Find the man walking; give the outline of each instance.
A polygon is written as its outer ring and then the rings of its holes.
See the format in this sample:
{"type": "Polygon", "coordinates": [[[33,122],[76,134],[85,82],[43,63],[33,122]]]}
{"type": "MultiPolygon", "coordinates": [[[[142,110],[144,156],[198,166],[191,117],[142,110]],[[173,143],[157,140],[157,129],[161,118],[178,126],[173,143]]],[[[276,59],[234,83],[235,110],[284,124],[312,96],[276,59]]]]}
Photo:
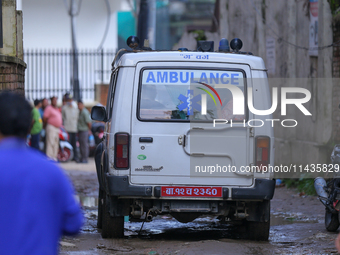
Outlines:
{"type": "Polygon", "coordinates": [[[75,201],[73,188],[66,176],[56,163],[52,162],[39,152],[30,148],[26,144],[26,137],[30,129],[32,117],[31,113],[32,109],[29,103],[20,95],[8,92],[0,92],[0,170],[1,174],[0,183],[0,201],[1,205],[0,216],[0,240],[1,254],[6,255],[39,254],[58,254],[59,239],[64,235],[72,235],[79,232],[83,221],[83,217],[79,203],[75,201]]]}
{"type": "Polygon", "coordinates": [[[46,126],[45,131],[46,129],[46,155],[50,158],[56,161],[57,161],[57,157],[59,146],[59,133],[60,127],[62,124],[62,117],[61,113],[57,107],[57,97],[53,96],[51,99],[51,105],[48,105],[44,111],[43,121],[46,126]]]}
{"type": "Polygon", "coordinates": [[[39,110],[40,109],[42,104],[40,100],[36,99],[35,101],[34,99],[34,107],[32,111],[32,119],[31,138],[31,147],[37,149],[37,150],[41,149],[39,147],[40,135],[42,128],[42,120],[40,115],[39,110]]]}
{"type": "Polygon", "coordinates": [[[62,117],[64,126],[69,135],[69,141],[73,148],[74,154],[74,160],[78,161],[78,158],[76,144],[77,126],[78,122],[79,112],[78,108],[73,105],[73,100],[70,94],[66,93],[64,97],[65,99],[66,104],[62,107],[62,117]]]}
{"type": "Polygon", "coordinates": [[[91,121],[89,112],[84,106],[83,102],[80,99],[78,102],[79,115],[78,122],[78,137],[79,141],[81,158],[80,157],[79,163],[87,163],[87,160],[89,152],[89,147],[88,142],[89,132],[91,129],[91,121]]]}

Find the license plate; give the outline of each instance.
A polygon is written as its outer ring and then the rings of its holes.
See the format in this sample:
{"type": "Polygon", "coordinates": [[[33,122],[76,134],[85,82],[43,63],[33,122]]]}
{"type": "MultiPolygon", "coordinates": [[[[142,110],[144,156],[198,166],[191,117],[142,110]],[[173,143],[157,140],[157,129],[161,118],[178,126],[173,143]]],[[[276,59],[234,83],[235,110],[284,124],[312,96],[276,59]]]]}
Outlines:
{"type": "Polygon", "coordinates": [[[190,187],[166,186],[162,186],[161,191],[161,196],[166,197],[222,197],[222,187],[190,187]]]}

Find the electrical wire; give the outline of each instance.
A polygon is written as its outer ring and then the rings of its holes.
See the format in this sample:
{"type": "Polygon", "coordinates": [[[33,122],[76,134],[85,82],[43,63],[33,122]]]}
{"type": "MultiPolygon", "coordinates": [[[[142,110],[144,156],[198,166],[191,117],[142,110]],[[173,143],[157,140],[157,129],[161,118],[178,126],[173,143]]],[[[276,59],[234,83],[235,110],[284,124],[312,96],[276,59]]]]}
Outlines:
{"type": "MultiPolygon", "coordinates": [[[[109,30],[111,19],[111,9],[110,4],[108,0],[104,0],[106,6],[107,12],[107,20],[105,29],[103,37],[98,47],[98,50],[102,49],[103,45],[105,41],[109,30]]],[[[80,12],[82,4],[82,0],[79,0],[79,2],[77,6],[77,11],[76,9],[75,13],[72,13],[72,6],[68,7],[68,5],[67,0],[65,0],[63,1],[66,9],[69,15],[69,16],[73,17],[74,16],[78,16],[80,12]]],[[[71,0],[70,5],[72,5],[72,1],[74,0],[71,0]]]]}
{"type": "MultiPolygon", "coordinates": [[[[67,3],[67,0],[65,0],[63,1],[66,9],[69,15],[69,16],[73,17],[71,16],[75,16],[79,15],[82,3],[82,0],[79,0],[79,3],[77,7],[79,9],[74,13],[72,13],[72,6],[69,7],[67,3]]],[[[71,0],[70,5],[72,5],[72,0],[71,0]]]]}
{"type": "MultiPolygon", "coordinates": [[[[262,17],[262,15],[257,8],[253,0],[252,3],[252,5],[257,15],[259,15],[266,26],[267,27],[271,30],[276,37],[279,42],[283,42],[298,49],[309,50],[322,50],[335,46],[339,46],[340,44],[340,40],[336,41],[338,42],[333,42],[332,44],[324,46],[313,47],[309,47],[301,46],[297,45],[286,40],[281,36],[268,24],[267,25],[266,19],[262,17]]],[[[264,7],[268,8],[267,6],[264,7]]]]}
{"type": "Polygon", "coordinates": [[[143,228],[144,224],[146,221],[146,216],[145,218],[138,233],[138,236],[142,235],[141,234],[141,232],[143,228]]]}
{"type": "Polygon", "coordinates": [[[98,50],[102,49],[103,45],[105,41],[109,30],[111,18],[111,9],[110,4],[108,0],[104,0],[105,3],[107,8],[107,20],[105,29],[103,37],[99,46],[98,45],[98,50]]]}

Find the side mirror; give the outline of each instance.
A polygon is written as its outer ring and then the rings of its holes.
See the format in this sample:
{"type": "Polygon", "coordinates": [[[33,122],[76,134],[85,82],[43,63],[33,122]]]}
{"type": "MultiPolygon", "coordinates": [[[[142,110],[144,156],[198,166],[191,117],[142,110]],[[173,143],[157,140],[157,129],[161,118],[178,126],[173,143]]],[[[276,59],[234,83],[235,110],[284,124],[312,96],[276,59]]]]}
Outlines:
{"type": "Polygon", "coordinates": [[[107,115],[105,107],[101,106],[94,106],[91,111],[91,118],[94,120],[105,122],[107,122],[107,115]]]}

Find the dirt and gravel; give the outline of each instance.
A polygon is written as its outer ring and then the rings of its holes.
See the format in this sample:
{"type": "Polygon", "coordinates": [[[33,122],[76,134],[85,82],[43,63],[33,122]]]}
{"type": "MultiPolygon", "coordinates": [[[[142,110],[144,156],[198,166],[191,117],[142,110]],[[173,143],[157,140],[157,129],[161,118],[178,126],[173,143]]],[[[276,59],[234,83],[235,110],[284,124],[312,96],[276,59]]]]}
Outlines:
{"type": "Polygon", "coordinates": [[[269,242],[259,242],[246,240],[235,226],[221,225],[215,218],[205,217],[197,219],[193,222],[184,224],[178,222],[170,216],[157,217],[151,223],[145,223],[141,232],[140,230],[142,223],[125,222],[125,239],[101,239],[100,230],[96,229],[97,213],[97,200],[98,186],[94,162],[91,158],[88,164],[65,163],[61,165],[70,177],[74,185],[80,201],[83,206],[86,221],[81,234],[75,237],[65,237],[61,240],[60,249],[60,254],[147,254],[151,255],[160,254],[337,254],[333,241],[339,232],[330,233],[325,230],[324,223],[324,208],[315,196],[305,196],[293,189],[287,189],[283,187],[277,188],[271,204],[271,225],[269,242]]]}

